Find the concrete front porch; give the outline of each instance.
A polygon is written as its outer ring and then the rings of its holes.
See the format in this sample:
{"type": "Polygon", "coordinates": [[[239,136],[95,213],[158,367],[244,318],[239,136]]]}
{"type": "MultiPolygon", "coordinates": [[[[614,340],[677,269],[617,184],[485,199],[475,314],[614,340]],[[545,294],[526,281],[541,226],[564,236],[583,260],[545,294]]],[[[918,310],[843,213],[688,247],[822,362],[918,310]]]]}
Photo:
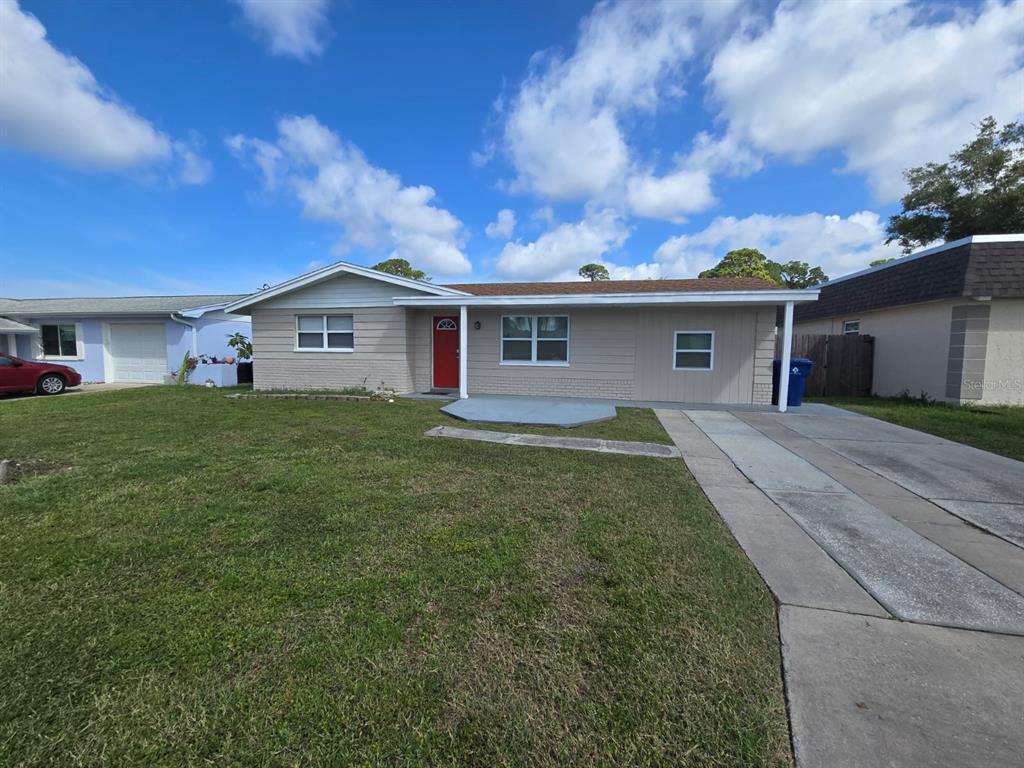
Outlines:
{"type": "MultiPolygon", "coordinates": [[[[627,407],[758,412],[773,412],[777,407],[768,405],[686,404],[666,402],[586,398],[566,398],[476,394],[464,399],[456,400],[440,409],[446,413],[461,420],[478,422],[569,427],[608,420],[616,417],[616,408],[627,407]]],[[[807,403],[802,406],[790,408],[789,413],[819,414],[844,413],[829,405],[807,403]]]]}

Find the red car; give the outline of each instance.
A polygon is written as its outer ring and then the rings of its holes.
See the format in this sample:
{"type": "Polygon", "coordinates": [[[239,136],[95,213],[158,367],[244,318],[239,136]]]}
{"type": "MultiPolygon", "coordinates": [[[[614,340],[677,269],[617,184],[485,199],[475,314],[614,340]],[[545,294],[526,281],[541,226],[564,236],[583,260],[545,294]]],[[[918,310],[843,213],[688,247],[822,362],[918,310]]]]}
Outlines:
{"type": "Polygon", "coordinates": [[[0,393],[33,392],[44,395],[54,395],[62,393],[67,387],[78,386],[81,382],[81,374],[67,366],[40,361],[31,361],[0,353],[0,393]]]}

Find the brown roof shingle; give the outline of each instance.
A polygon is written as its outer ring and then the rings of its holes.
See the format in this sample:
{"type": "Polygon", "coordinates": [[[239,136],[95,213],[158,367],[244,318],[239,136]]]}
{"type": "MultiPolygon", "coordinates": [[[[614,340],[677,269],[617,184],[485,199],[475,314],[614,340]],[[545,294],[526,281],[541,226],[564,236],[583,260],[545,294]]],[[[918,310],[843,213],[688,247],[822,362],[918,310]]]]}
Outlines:
{"type": "Polygon", "coordinates": [[[781,288],[773,283],[756,278],[705,278],[700,279],[570,281],[564,282],[481,283],[471,284],[452,284],[443,286],[481,296],[497,296],[514,295],[519,296],[577,294],[657,293],[768,290],[781,288]]]}

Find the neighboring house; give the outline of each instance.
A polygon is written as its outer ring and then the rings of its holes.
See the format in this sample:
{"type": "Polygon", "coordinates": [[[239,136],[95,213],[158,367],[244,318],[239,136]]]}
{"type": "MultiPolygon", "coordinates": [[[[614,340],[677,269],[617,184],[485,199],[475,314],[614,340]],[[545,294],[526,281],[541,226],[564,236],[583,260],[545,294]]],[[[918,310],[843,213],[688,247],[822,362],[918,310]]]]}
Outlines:
{"type": "Polygon", "coordinates": [[[402,392],[452,391],[464,398],[477,393],[582,397],[703,403],[770,403],[776,306],[814,300],[818,292],[787,290],[757,279],[727,279],[439,285],[402,278],[346,263],[337,263],[243,298],[224,309],[252,315],[255,388],[384,388],[402,392]]]}
{"type": "Polygon", "coordinates": [[[225,356],[233,353],[226,343],[229,336],[237,331],[250,335],[251,328],[247,317],[223,313],[223,306],[242,297],[236,295],[200,295],[109,298],[25,299],[0,299],[0,351],[31,360],[58,361],[77,370],[86,382],[162,382],[166,374],[179,368],[185,353],[225,356]]]}
{"type": "Polygon", "coordinates": [[[831,281],[821,286],[819,302],[796,308],[794,332],[813,334],[861,333],[875,337],[873,393],[888,396],[904,393],[959,402],[979,402],[985,404],[1024,404],[1024,233],[969,237],[916,253],[892,262],[831,281]]]}

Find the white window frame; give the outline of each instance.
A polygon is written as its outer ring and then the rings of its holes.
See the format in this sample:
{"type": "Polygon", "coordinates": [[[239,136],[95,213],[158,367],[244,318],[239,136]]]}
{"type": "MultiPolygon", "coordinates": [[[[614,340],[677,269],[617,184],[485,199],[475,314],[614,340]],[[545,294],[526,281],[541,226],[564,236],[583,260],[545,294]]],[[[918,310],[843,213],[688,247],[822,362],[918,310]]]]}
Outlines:
{"type": "Polygon", "coordinates": [[[844,320],[842,324],[842,335],[860,335],[860,319],[853,319],[851,320],[844,320]],[[848,326],[856,324],[856,330],[848,330],[848,326]]]}
{"type": "MultiPolygon", "coordinates": [[[[349,354],[354,352],[355,336],[354,315],[350,313],[331,314],[307,314],[303,313],[294,315],[295,338],[294,352],[336,353],[349,354]],[[327,317],[351,317],[353,322],[352,336],[353,338],[352,347],[344,348],[327,348],[328,335],[327,324],[327,317]],[[323,347],[312,348],[299,346],[299,317],[317,317],[321,319],[323,347]]],[[[333,333],[348,333],[345,331],[333,331],[333,333]]],[[[313,331],[302,331],[302,333],[317,333],[313,331]]]]}
{"type": "Polygon", "coordinates": [[[710,372],[714,370],[715,354],[715,332],[711,330],[678,330],[673,332],[672,341],[672,370],[676,371],[699,372],[710,372]],[[709,367],[680,367],[676,365],[677,352],[710,352],[709,367]],[[677,347],[678,335],[695,335],[697,334],[710,335],[710,349],[697,349],[679,350],[677,347]]]}
{"type": "Polygon", "coordinates": [[[36,359],[45,360],[81,361],[84,360],[84,344],[82,336],[82,327],[81,323],[75,322],[65,322],[55,321],[53,322],[43,322],[38,324],[38,328],[40,332],[38,343],[39,352],[36,359]],[[44,349],[42,334],[42,330],[44,326],[57,326],[59,335],[59,326],[67,326],[72,324],[75,329],[75,344],[76,354],[72,355],[46,355],[44,349]]]}
{"type": "Polygon", "coordinates": [[[501,316],[499,328],[499,358],[501,366],[532,366],[555,367],[570,367],[570,357],[571,317],[567,314],[546,314],[510,314],[501,316]],[[539,329],[537,319],[543,317],[553,317],[566,318],[566,337],[562,338],[545,337],[539,340],[546,341],[566,341],[566,357],[565,361],[553,360],[537,360],[538,333],[539,329]],[[504,360],[504,344],[505,340],[516,341],[526,341],[527,339],[520,337],[504,337],[504,321],[505,317],[528,317],[531,321],[531,360],[504,360]]]}

